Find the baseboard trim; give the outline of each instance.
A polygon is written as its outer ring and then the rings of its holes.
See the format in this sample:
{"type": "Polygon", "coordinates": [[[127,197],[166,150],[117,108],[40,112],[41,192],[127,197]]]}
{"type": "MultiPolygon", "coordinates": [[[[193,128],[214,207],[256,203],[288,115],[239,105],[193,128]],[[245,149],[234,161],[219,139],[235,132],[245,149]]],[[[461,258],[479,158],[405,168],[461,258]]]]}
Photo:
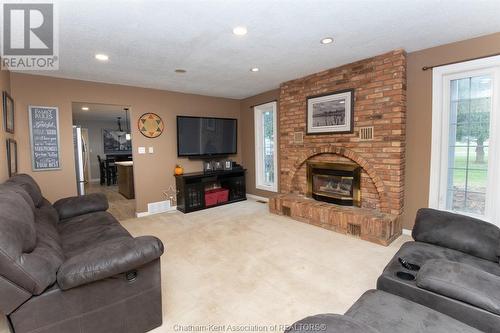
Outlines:
{"type": "Polygon", "coordinates": [[[412,230],[410,229],[404,229],[403,227],[402,232],[402,234],[405,235],[411,236],[412,232],[412,230]]]}
{"type": "Polygon", "coordinates": [[[177,207],[175,206],[173,206],[168,209],[168,210],[156,213],[144,212],[136,212],[136,217],[139,218],[154,215],[165,213],[171,213],[176,211],[177,209],[177,207]]]}
{"type": "Polygon", "coordinates": [[[264,197],[252,194],[246,193],[247,198],[256,199],[254,200],[259,200],[267,202],[269,202],[269,198],[264,197]]]}

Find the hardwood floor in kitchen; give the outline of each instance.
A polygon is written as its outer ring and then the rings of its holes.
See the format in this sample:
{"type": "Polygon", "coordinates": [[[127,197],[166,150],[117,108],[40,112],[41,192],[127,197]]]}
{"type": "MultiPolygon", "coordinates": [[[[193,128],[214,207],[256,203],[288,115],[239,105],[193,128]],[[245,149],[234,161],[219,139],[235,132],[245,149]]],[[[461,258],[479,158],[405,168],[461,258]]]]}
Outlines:
{"type": "Polygon", "coordinates": [[[128,199],[118,192],[118,185],[113,185],[109,186],[103,185],[102,186],[97,183],[89,183],[85,185],[85,190],[87,194],[92,193],[104,193],[107,198],[109,203],[109,207],[108,211],[120,221],[122,221],[136,217],[135,213],[136,205],[135,199],[128,199]]]}

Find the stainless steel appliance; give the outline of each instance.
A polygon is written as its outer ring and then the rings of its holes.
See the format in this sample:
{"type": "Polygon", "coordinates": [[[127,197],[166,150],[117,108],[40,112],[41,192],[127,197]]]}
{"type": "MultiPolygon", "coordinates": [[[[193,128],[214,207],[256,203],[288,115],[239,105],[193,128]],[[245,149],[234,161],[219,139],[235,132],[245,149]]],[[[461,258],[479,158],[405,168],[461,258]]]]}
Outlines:
{"type": "Polygon", "coordinates": [[[86,184],[85,175],[85,170],[87,170],[87,155],[88,153],[87,144],[83,135],[82,134],[82,129],[77,126],[73,126],[73,140],[75,156],[75,170],[76,174],[77,192],[79,196],[85,194],[85,182],[86,184]]]}

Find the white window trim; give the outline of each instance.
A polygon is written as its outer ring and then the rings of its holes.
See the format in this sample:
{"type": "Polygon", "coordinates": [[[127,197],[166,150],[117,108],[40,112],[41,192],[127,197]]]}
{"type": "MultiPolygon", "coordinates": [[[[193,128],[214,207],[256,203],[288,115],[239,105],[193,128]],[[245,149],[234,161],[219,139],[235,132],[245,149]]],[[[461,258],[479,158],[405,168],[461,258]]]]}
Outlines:
{"type": "Polygon", "coordinates": [[[255,141],[255,174],[256,188],[259,189],[274,192],[278,192],[278,171],[277,162],[278,150],[277,139],[278,135],[277,130],[277,101],[259,105],[254,107],[254,119],[255,141]],[[268,185],[264,184],[263,177],[263,142],[262,119],[262,114],[270,109],[273,111],[273,129],[274,135],[273,146],[275,150],[274,157],[273,155],[274,173],[275,176],[273,185],[268,185]]]}
{"type": "Polygon", "coordinates": [[[472,214],[467,215],[494,223],[499,224],[500,210],[500,191],[494,189],[500,188],[500,176],[494,166],[500,165],[499,149],[497,149],[500,143],[500,118],[498,114],[500,110],[499,98],[500,92],[500,56],[495,56],[434,68],[433,70],[432,91],[433,95],[432,102],[432,135],[429,201],[429,207],[437,209],[446,210],[446,195],[448,164],[448,151],[442,151],[448,148],[449,114],[450,110],[449,101],[449,85],[451,80],[468,75],[474,76],[484,74],[489,74],[493,76],[492,87],[493,92],[492,109],[490,119],[490,145],[488,149],[489,160],[488,165],[488,181],[484,217],[472,214]]]}

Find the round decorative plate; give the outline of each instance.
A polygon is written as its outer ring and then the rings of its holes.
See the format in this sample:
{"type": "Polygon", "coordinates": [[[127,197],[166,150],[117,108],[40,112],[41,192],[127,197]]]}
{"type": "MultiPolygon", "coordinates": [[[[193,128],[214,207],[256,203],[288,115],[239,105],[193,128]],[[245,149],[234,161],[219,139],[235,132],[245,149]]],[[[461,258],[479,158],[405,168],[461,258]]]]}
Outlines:
{"type": "Polygon", "coordinates": [[[138,123],[138,128],[141,133],[146,137],[151,138],[155,138],[161,135],[164,129],[164,124],[161,118],[157,114],[153,113],[145,113],[139,118],[138,123]]]}

